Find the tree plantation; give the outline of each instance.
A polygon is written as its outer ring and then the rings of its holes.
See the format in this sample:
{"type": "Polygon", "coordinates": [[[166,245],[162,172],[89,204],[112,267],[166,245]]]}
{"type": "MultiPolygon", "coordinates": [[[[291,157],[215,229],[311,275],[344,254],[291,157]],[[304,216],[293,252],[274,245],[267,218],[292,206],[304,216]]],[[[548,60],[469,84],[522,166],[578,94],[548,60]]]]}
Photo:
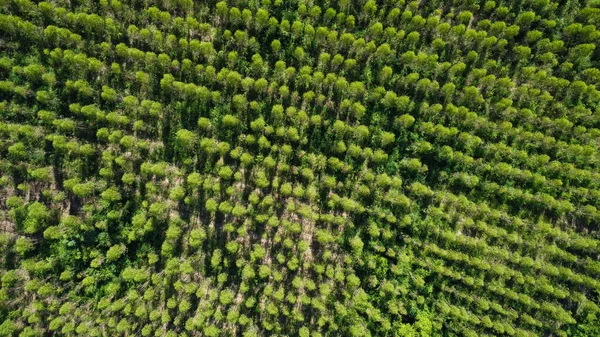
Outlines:
{"type": "Polygon", "coordinates": [[[238,337],[423,336],[600,336],[600,47],[600,0],[367,0],[207,0],[0,0],[0,337],[85,336],[238,337]]]}

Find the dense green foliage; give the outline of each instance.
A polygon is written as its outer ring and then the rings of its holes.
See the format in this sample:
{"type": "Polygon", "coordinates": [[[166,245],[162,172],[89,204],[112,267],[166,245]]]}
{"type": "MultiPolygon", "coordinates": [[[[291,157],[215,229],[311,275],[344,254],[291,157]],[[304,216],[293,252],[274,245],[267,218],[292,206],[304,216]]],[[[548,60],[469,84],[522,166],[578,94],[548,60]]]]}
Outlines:
{"type": "Polygon", "coordinates": [[[502,0],[257,1],[0,0],[0,336],[458,336],[600,336],[600,69],[600,1],[502,0]]]}

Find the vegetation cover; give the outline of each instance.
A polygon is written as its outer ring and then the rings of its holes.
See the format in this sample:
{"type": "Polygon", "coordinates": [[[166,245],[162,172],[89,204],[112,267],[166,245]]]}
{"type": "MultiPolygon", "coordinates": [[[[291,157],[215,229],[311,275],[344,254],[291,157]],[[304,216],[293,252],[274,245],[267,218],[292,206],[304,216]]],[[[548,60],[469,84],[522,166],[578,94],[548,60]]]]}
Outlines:
{"type": "Polygon", "coordinates": [[[600,49],[600,1],[555,0],[487,1],[463,0],[380,1],[254,0],[247,1],[137,0],[0,0],[0,336],[301,336],[600,336],[600,241],[600,49]]]}

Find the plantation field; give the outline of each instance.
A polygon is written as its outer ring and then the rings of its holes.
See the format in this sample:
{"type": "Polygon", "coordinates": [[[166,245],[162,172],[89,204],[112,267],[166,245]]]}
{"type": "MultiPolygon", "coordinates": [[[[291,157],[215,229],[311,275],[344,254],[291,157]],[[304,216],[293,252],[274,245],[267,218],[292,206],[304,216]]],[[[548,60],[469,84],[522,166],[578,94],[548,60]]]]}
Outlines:
{"type": "Polygon", "coordinates": [[[211,336],[353,336],[600,336],[600,1],[351,0],[150,1],[120,0],[0,0],[0,336],[211,336]]]}

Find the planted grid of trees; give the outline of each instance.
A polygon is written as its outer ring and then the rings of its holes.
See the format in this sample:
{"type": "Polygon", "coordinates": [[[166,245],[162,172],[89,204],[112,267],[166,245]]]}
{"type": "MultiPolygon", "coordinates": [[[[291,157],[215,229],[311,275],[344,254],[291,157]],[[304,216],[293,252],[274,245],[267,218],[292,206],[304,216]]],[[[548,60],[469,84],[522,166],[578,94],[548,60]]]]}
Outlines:
{"type": "Polygon", "coordinates": [[[481,336],[600,336],[600,69],[600,1],[474,1],[367,1],[255,0],[251,1],[1,0],[0,13],[0,336],[481,336]]]}

